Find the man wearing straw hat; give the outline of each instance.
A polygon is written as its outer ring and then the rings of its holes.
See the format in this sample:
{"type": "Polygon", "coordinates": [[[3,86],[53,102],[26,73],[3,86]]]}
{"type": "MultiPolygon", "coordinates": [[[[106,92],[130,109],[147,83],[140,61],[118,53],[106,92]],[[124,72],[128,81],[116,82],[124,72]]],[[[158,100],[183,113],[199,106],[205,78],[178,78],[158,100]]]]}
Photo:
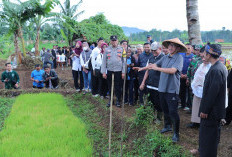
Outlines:
{"type": "Polygon", "coordinates": [[[165,47],[169,49],[169,54],[160,59],[156,64],[153,64],[149,65],[149,69],[151,69],[156,70],[161,72],[158,90],[160,93],[160,102],[162,109],[164,113],[164,127],[161,131],[161,133],[172,131],[171,123],[173,126],[174,133],[171,141],[175,142],[179,141],[179,130],[180,120],[178,112],[178,106],[180,82],[180,77],[183,66],[183,58],[179,52],[186,52],[187,50],[186,46],[177,38],[174,39],[166,40],[162,43],[165,47]]]}

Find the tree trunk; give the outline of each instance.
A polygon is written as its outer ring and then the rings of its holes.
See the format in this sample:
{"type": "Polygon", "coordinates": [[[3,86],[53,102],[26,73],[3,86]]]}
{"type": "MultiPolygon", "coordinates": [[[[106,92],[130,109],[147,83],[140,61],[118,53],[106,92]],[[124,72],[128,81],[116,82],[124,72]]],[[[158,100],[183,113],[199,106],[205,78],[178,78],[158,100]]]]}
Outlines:
{"type": "Polygon", "coordinates": [[[186,0],[186,9],[187,15],[188,31],[189,41],[191,45],[196,45],[203,44],[202,42],[200,30],[200,25],[198,11],[198,0],[186,0]]]}
{"type": "Polygon", "coordinates": [[[18,31],[17,29],[14,33],[14,41],[15,53],[17,57],[18,63],[21,64],[22,62],[22,58],[21,54],[19,50],[18,39],[18,31]]]}
{"type": "Polygon", "coordinates": [[[22,29],[20,25],[19,26],[18,31],[20,32],[18,33],[21,40],[22,46],[23,56],[25,57],[26,56],[25,43],[24,41],[22,29]]]}
{"type": "Polygon", "coordinates": [[[39,48],[40,34],[40,26],[38,26],[37,29],[37,33],[35,45],[35,56],[39,56],[39,48]]]}

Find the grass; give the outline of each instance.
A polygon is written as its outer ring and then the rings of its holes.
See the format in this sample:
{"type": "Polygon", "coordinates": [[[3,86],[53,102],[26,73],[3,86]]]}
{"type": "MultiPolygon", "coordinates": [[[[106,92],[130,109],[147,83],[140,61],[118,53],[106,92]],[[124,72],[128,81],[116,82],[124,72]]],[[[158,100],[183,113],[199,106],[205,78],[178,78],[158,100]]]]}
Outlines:
{"type": "Polygon", "coordinates": [[[14,100],[13,98],[6,98],[0,97],[0,131],[2,130],[4,123],[5,118],[8,116],[12,107],[14,100]]]}
{"type": "Polygon", "coordinates": [[[20,156],[24,157],[31,156],[36,157],[47,156],[51,157],[55,156],[78,156],[83,157],[92,155],[92,146],[91,141],[87,138],[86,134],[87,132],[84,124],[76,117],[72,113],[66,105],[64,98],[59,94],[49,94],[42,93],[38,94],[30,94],[20,95],[16,100],[13,106],[11,113],[5,121],[4,129],[0,133],[0,156],[8,157],[20,156]]]}

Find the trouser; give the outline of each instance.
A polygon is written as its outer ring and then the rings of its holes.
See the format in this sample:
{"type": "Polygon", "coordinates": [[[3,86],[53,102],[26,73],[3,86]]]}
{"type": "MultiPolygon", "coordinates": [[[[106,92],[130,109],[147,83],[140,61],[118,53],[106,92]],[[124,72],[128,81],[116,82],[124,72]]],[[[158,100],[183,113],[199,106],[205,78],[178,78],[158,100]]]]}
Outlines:
{"type": "Polygon", "coordinates": [[[139,87],[139,82],[137,77],[135,77],[134,84],[134,100],[137,101],[138,99],[138,97],[139,93],[138,95],[139,87]]]}
{"type": "Polygon", "coordinates": [[[102,96],[107,96],[108,88],[108,84],[107,79],[102,78],[102,96]]]}
{"type": "Polygon", "coordinates": [[[88,71],[87,73],[83,71],[82,71],[84,82],[84,88],[86,89],[90,89],[91,90],[92,89],[91,80],[91,71],[88,71]]]}
{"type": "MultiPolygon", "coordinates": [[[[51,79],[51,83],[53,88],[56,88],[58,85],[58,79],[51,79]]],[[[44,84],[45,82],[45,87],[48,88],[49,88],[49,81],[45,81],[44,84]]]]}
{"type": "Polygon", "coordinates": [[[74,79],[74,83],[75,89],[81,89],[82,91],[83,88],[83,83],[84,85],[83,80],[83,78],[82,71],[78,71],[72,70],[73,77],[74,79]],[[80,85],[78,82],[78,78],[80,78],[80,85]]]}
{"type": "Polygon", "coordinates": [[[57,63],[55,58],[53,61],[53,68],[56,69],[57,67],[57,63]]]}
{"type": "Polygon", "coordinates": [[[187,87],[186,84],[186,79],[185,78],[181,78],[180,81],[180,90],[179,94],[181,101],[181,106],[182,108],[186,107],[186,91],[187,87]]]}
{"type": "Polygon", "coordinates": [[[226,119],[227,124],[230,124],[232,120],[232,93],[230,92],[229,91],[228,102],[228,107],[226,109],[226,116],[225,121],[226,119]]]}
{"type": "Polygon", "coordinates": [[[148,98],[151,103],[152,103],[152,107],[155,113],[157,111],[158,112],[162,112],[162,109],[160,103],[159,94],[158,90],[150,89],[148,88],[149,97],[148,98]]]}
{"type": "Polygon", "coordinates": [[[112,75],[114,72],[114,89],[117,100],[117,101],[121,101],[121,97],[122,91],[121,92],[122,78],[122,73],[120,70],[119,72],[107,71],[107,79],[109,91],[110,96],[111,95],[111,91],[112,79],[112,75]]]}
{"type": "Polygon", "coordinates": [[[177,94],[173,93],[164,93],[160,92],[159,97],[160,95],[160,101],[161,107],[163,111],[164,115],[164,122],[165,126],[170,125],[173,123],[174,125],[178,125],[179,127],[180,120],[178,112],[178,102],[179,98],[177,94]]]}
{"type": "Polygon", "coordinates": [[[102,83],[103,79],[102,75],[98,76],[94,76],[93,74],[93,70],[92,72],[92,94],[94,95],[98,94],[102,96],[102,83]]]}
{"type": "MultiPolygon", "coordinates": [[[[147,89],[145,86],[143,90],[140,90],[139,88],[139,100],[140,104],[144,104],[144,101],[143,96],[147,94],[147,89]]],[[[140,75],[139,78],[139,86],[140,86],[143,80],[144,75],[140,75]]]]}
{"type": "Polygon", "coordinates": [[[133,93],[134,95],[133,91],[134,81],[133,79],[131,80],[126,80],[125,93],[125,97],[124,102],[128,102],[129,102],[132,106],[134,102],[133,101],[133,93]],[[128,97],[129,97],[129,101],[128,101],[128,97]]]}
{"type": "Polygon", "coordinates": [[[201,119],[199,135],[199,147],[200,157],[216,157],[217,155],[217,149],[220,139],[220,129],[221,131],[220,121],[205,119],[201,119]]]}
{"type": "Polygon", "coordinates": [[[44,64],[44,66],[48,64],[48,63],[51,64],[51,69],[55,68],[54,67],[53,62],[51,61],[45,61],[44,64]]]}

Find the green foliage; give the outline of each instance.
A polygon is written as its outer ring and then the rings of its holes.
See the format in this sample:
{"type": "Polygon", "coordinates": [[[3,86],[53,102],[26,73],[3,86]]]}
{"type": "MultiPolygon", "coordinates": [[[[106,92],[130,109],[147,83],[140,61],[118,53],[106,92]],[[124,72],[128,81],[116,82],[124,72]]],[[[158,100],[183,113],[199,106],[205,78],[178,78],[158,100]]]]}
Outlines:
{"type": "Polygon", "coordinates": [[[140,108],[136,109],[135,119],[134,124],[137,126],[141,126],[145,127],[151,124],[152,124],[152,123],[154,119],[154,112],[151,106],[141,106],[140,108]]]}
{"type": "MultiPolygon", "coordinates": [[[[152,31],[146,31],[138,33],[131,34],[129,38],[131,42],[132,41],[146,41],[147,38],[146,37],[148,34],[151,35],[153,40],[162,42],[164,40],[178,37],[180,39],[184,42],[189,42],[188,37],[188,32],[186,31],[175,30],[171,31],[163,31],[155,29],[150,30],[152,31]]],[[[232,31],[230,30],[223,29],[221,30],[203,31],[201,31],[201,35],[203,43],[204,42],[209,42],[207,41],[214,42],[215,42],[216,39],[224,39],[225,42],[232,42],[232,31]]]]}
{"type": "Polygon", "coordinates": [[[102,13],[100,14],[95,15],[97,16],[91,17],[87,20],[83,20],[80,24],[78,24],[77,30],[78,28],[79,36],[84,35],[87,39],[87,41],[91,42],[95,42],[97,41],[99,37],[103,37],[106,42],[109,42],[110,40],[110,36],[113,35],[117,35],[119,41],[124,39],[128,39],[125,35],[121,27],[117,26],[118,25],[113,25],[108,22],[103,14],[102,13]]]}
{"type": "Polygon", "coordinates": [[[185,152],[184,151],[180,146],[176,145],[174,145],[170,139],[160,134],[158,130],[150,129],[150,130],[147,135],[146,134],[144,138],[140,138],[134,141],[134,146],[136,149],[134,153],[138,154],[138,156],[145,157],[155,156],[156,157],[184,157],[191,156],[185,152]]]}
{"type": "Polygon", "coordinates": [[[0,97],[0,130],[1,132],[3,125],[4,127],[4,121],[5,119],[9,114],[13,104],[14,100],[13,98],[6,98],[0,97]]]}
{"type": "Polygon", "coordinates": [[[14,51],[14,42],[13,44],[12,39],[13,41],[12,36],[4,35],[0,37],[0,58],[3,59],[7,59],[14,51]]]}
{"type": "Polygon", "coordinates": [[[86,129],[84,123],[77,118],[72,113],[66,105],[64,98],[60,94],[50,93],[42,93],[38,94],[30,94],[20,95],[16,100],[13,106],[11,113],[5,121],[4,129],[0,133],[0,141],[1,145],[0,150],[0,156],[10,157],[13,156],[33,156],[37,157],[46,156],[76,156],[77,154],[80,156],[92,156],[92,145],[90,140],[86,136],[86,129]]]}

